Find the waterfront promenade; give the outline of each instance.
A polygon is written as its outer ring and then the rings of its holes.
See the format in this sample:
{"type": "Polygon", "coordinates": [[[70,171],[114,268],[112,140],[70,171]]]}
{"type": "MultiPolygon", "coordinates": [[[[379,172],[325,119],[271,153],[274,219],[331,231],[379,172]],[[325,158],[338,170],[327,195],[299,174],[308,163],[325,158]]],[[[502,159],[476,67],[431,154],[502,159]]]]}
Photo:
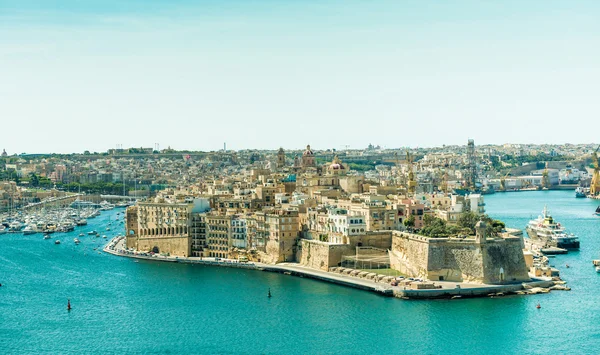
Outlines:
{"type": "Polygon", "coordinates": [[[434,289],[412,289],[406,286],[393,286],[387,283],[309,268],[297,263],[282,263],[273,265],[255,262],[240,262],[228,259],[191,257],[186,258],[158,255],[142,255],[127,251],[124,245],[126,239],[122,236],[114,238],[103,247],[104,252],[118,256],[153,261],[186,263],[212,266],[229,267],[274,272],[300,277],[305,277],[377,293],[381,295],[406,299],[425,299],[463,297],[482,297],[517,293],[527,289],[540,288],[548,288],[555,285],[551,278],[534,278],[531,282],[502,285],[486,285],[478,284],[436,281],[434,289]]]}

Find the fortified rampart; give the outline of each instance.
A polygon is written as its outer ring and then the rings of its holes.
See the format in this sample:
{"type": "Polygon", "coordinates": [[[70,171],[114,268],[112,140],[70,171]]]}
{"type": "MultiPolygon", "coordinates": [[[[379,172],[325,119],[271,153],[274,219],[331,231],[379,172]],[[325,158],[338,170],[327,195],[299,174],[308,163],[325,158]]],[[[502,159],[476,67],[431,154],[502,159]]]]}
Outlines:
{"type": "Polygon", "coordinates": [[[521,238],[512,236],[504,236],[496,238],[486,238],[485,224],[479,224],[478,229],[478,235],[472,238],[461,239],[455,238],[431,238],[403,232],[394,232],[390,257],[391,267],[409,276],[421,277],[434,281],[444,281],[467,282],[487,284],[500,284],[530,281],[521,244],[521,238]]]}
{"type": "MultiPolygon", "coordinates": [[[[356,247],[369,247],[387,250],[391,247],[392,234],[391,231],[380,231],[376,232],[372,232],[362,235],[348,237],[350,244],[340,244],[325,242],[317,240],[303,239],[299,240],[299,246],[295,259],[303,265],[316,269],[328,271],[329,267],[340,266],[343,256],[356,256],[356,247]]],[[[312,234],[307,235],[312,236],[312,234]]]]}
{"type": "Polygon", "coordinates": [[[301,248],[298,254],[298,259],[302,265],[321,270],[328,271],[329,267],[336,266],[341,262],[342,256],[355,254],[354,248],[347,244],[335,244],[313,240],[302,239],[301,242],[301,248]]]}

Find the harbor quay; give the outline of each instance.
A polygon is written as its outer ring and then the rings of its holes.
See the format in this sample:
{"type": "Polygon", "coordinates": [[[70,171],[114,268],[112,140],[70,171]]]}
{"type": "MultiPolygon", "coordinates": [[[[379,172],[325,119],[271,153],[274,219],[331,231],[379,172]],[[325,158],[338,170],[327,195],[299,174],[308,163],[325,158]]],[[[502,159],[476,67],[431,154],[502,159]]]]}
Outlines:
{"type": "Polygon", "coordinates": [[[351,276],[349,272],[345,272],[339,268],[333,268],[329,271],[316,270],[297,263],[266,264],[258,262],[241,262],[237,260],[206,257],[181,257],[177,256],[151,255],[126,249],[123,236],[117,236],[108,242],[103,249],[104,252],[117,256],[148,261],[204,265],[210,266],[236,268],[277,273],[299,277],[313,279],[375,293],[383,296],[400,298],[405,300],[412,299],[465,298],[478,297],[497,297],[514,294],[528,294],[545,293],[552,289],[565,289],[562,282],[558,283],[550,277],[533,278],[529,281],[503,285],[477,285],[473,284],[447,281],[440,281],[428,284],[418,280],[401,286],[388,283],[389,279],[381,278],[368,279],[351,276]],[[433,288],[420,288],[424,285],[431,285],[433,288]]]}

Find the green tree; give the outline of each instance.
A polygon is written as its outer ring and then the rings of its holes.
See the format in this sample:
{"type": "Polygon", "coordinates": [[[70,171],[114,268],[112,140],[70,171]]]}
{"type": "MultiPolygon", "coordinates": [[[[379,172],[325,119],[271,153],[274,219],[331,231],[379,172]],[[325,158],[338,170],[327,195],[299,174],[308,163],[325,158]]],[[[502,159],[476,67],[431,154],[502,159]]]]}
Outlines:
{"type": "Polygon", "coordinates": [[[409,227],[411,228],[415,226],[415,219],[413,215],[410,215],[409,217],[405,219],[403,223],[405,225],[403,226],[409,227]]]}
{"type": "Polygon", "coordinates": [[[476,213],[472,212],[463,212],[459,217],[459,218],[457,222],[458,227],[459,227],[466,230],[467,229],[469,230],[471,235],[475,233],[475,226],[480,219],[482,217],[476,213]]]}
{"type": "Polygon", "coordinates": [[[33,172],[29,173],[29,180],[30,186],[34,187],[38,187],[40,184],[40,180],[38,176],[33,172]]]}

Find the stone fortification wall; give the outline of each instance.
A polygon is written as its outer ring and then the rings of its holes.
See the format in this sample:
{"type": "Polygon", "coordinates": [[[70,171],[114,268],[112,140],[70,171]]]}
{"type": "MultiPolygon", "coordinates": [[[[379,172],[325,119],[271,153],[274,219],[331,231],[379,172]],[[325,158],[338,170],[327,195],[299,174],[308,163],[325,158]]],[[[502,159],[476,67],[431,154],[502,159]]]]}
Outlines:
{"type": "Polygon", "coordinates": [[[365,247],[368,246],[386,250],[391,248],[392,242],[392,231],[376,231],[374,232],[369,232],[363,235],[353,236],[349,237],[350,244],[352,247],[361,246],[365,247]]]}
{"type": "Polygon", "coordinates": [[[485,283],[499,283],[523,281],[530,281],[521,244],[521,238],[513,237],[486,243],[485,248],[484,257],[485,283]]]}
{"type": "Polygon", "coordinates": [[[390,267],[401,272],[403,274],[418,277],[426,277],[427,271],[429,248],[428,238],[418,236],[400,232],[395,232],[392,240],[392,244],[390,252],[390,267]]]}
{"type": "Polygon", "coordinates": [[[412,234],[395,231],[390,254],[391,267],[409,276],[424,277],[432,281],[449,281],[494,284],[529,281],[529,278],[521,245],[520,237],[511,237],[492,239],[486,239],[479,243],[474,239],[429,238],[412,234]]]}
{"type": "Polygon", "coordinates": [[[302,265],[319,270],[328,271],[329,267],[336,266],[341,262],[342,256],[347,255],[354,255],[354,250],[351,246],[344,244],[334,244],[313,240],[301,240],[301,247],[298,253],[298,259],[302,265]]]}
{"type": "Polygon", "coordinates": [[[472,241],[454,241],[445,238],[441,239],[431,239],[429,243],[428,262],[428,274],[427,278],[431,280],[438,280],[462,282],[482,282],[484,279],[482,250],[472,241]]]}
{"type": "Polygon", "coordinates": [[[191,238],[186,236],[182,237],[178,236],[169,237],[161,236],[160,237],[150,238],[140,237],[142,238],[134,237],[127,237],[127,247],[131,247],[141,251],[152,251],[154,247],[157,247],[160,253],[170,253],[170,255],[175,256],[188,257],[191,253],[191,238]]]}

